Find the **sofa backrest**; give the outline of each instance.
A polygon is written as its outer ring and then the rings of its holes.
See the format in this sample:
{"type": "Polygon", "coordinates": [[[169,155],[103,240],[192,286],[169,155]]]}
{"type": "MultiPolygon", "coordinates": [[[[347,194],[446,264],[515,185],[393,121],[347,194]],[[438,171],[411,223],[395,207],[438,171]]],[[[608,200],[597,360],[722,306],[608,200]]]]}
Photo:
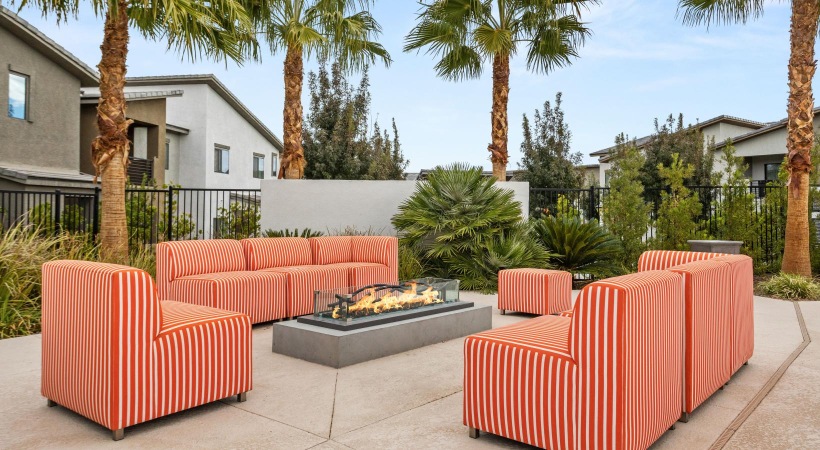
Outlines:
{"type": "Polygon", "coordinates": [[[127,414],[147,420],[151,418],[152,367],[151,346],[161,328],[161,314],[153,280],[146,272],[130,267],[84,261],[63,261],[46,262],[42,269],[42,370],[41,389],[44,396],[112,429],[122,428],[127,414]]]}
{"type": "Polygon", "coordinates": [[[713,259],[726,263],[731,267],[732,277],[732,307],[733,329],[732,362],[732,368],[734,372],[753,355],[754,347],[754,278],[753,260],[748,255],[725,255],[713,259]]]}
{"type": "Polygon", "coordinates": [[[691,412],[728,380],[731,376],[731,369],[732,325],[731,312],[732,278],[730,265],[714,259],[696,261],[671,267],[666,270],[682,275],[684,290],[686,326],[685,335],[685,369],[687,374],[685,387],[684,411],[691,412]]]}
{"type": "Polygon", "coordinates": [[[398,282],[398,241],[396,237],[392,236],[355,236],[351,238],[352,256],[352,262],[361,262],[382,264],[388,267],[395,282],[398,282]]]}
{"type": "Polygon", "coordinates": [[[290,266],[311,265],[312,261],[311,247],[308,239],[299,237],[278,237],[276,238],[249,238],[241,241],[246,261],[247,270],[258,270],[270,268],[290,266]]]}
{"type": "Polygon", "coordinates": [[[313,264],[320,265],[340,263],[352,262],[353,253],[352,252],[352,236],[323,236],[319,237],[309,238],[312,255],[313,264]]]}
{"type": "Polygon", "coordinates": [[[246,266],[242,245],[238,240],[228,239],[212,239],[208,240],[195,240],[164,242],[157,244],[156,248],[157,270],[156,275],[160,301],[168,299],[169,284],[177,278],[194,275],[245,270],[246,266]]]}
{"type": "Polygon", "coordinates": [[[681,411],[682,386],[683,302],[680,275],[666,271],[649,271],[594,282],[582,290],[575,305],[570,330],[570,353],[578,365],[578,411],[577,448],[646,448],[667,430],[668,426],[679,418],[681,411]]]}
{"type": "Polygon", "coordinates": [[[697,252],[664,250],[652,250],[641,253],[638,262],[638,272],[653,270],[664,270],[670,267],[695,261],[710,259],[724,255],[720,253],[697,252]]]}

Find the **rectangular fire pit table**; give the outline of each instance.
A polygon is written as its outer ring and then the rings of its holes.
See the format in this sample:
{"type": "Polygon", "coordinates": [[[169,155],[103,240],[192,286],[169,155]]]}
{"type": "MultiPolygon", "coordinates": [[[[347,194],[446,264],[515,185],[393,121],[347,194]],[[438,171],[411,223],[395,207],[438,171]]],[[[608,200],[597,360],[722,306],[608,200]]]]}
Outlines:
{"type": "Polygon", "coordinates": [[[343,367],[480,332],[491,328],[492,314],[490,305],[480,306],[459,300],[458,280],[424,278],[391,285],[380,284],[361,287],[316,291],[314,298],[315,314],[273,324],[273,352],[337,368],[343,367]]]}

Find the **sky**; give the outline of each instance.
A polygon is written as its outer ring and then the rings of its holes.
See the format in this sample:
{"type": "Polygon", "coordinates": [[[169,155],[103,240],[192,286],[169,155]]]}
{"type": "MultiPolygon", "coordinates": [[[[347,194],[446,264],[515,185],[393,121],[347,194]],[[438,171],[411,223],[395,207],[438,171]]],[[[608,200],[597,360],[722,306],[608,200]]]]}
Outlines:
{"type": "MultiPolygon", "coordinates": [[[[683,112],[685,123],[693,123],[724,114],[765,122],[783,119],[786,114],[790,2],[768,2],[763,16],[747,24],[688,27],[677,16],[677,2],[666,0],[606,0],[581,14],[593,34],[571,65],[541,76],[528,71],[523,58],[514,58],[511,65],[509,113],[509,169],[515,169],[520,158],[521,120],[562,91],[565,120],[573,134],[571,151],[583,153],[585,163],[595,163],[588,153],[610,146],[619,132],[638,138],[654,131],[653,119],[683,112]]],[[[373,117],[384,127],[395,117],[405,157],[410,160],[409,172],[458,161],[490,167],[487,146],[490,140],[491,72],[489,65],[480,79],[456,82],[436,78],[433,55],[402,52],[405,35],[414,26],[419,8],[417,0],[377,0],[371,11],[384,29],[379,39],[394,59],[390,67],[374,66],[370,72],[373,117]]],[[[170,50],[163,41],[147,41],[133,32],[128,53],[128,76],[144,76],[213,73],[278,136],[282,134],[283,86],[283,54],[265,54],[261,62],[247,62],[243,66],[205,61],[192,63],[170,50]]],[[[24,8],[20,15],[90,66],[98,65],[103,22],[87,6],[77,19],[57,25],[55,17],[42,17],[36,9],[24,8]]],[[[314,60],[305,64],[306,72],[317,68],[314,60]]],[[[304,107],[307,113],[308,93],[305,87],[304,107]]]]}

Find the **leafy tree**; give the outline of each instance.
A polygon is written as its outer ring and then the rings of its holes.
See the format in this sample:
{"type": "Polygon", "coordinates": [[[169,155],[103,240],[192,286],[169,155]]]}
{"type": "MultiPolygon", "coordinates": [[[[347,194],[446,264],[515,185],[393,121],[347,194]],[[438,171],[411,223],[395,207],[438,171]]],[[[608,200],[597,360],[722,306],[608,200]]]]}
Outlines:
{"type": "Polygon", "coordinates": [[[336,56],[341,70],[361,69],[381,58],[387,67],[392,60],[384,47],[372,39],[381,33],[381,27],[368,11],[371,0],[285,0],[272,2],[271,13],[266,22],[266,37],[273,52],[285,51],[284,72],[285,90],[283,136],[283,158],[280,165],[279,178],[299,179],[304,176],[306,162],[303,147],[302,123],[303,117],[302,101],[303,75],[303,58],[316,54],[321,58],[336,56]]]}
{"type": "Polygon", "coordinates": [[[522,157],[519,168],[522,172],[520,177],[524,181],[528,181],[531,187],[538,188],[580,188],[583,184],[583,174],[578,167],[582,161],[582,156],[580,152],[570,153],[570,146],[572,134],[564,120],[564,113],[561,108],[562,100],[562,93],[556,93],[554,108],[547,100],[543,106],[543,112],[534,111],[534,124],[531,125],[527,115],[523,115],[522,125],[524,138],[521,145],[522,157]]]}
{"type": "Polygon", "coordinates": [[[692,238],[697,229],[696,219],[701,209],[697,194],[693,194],[684,184],[685,180],[693,175],[695,168],[690,164],[684,164],[681,160],[677,153],[672,155],[672,163],[667,167],[662,164],[658,165],[658,171],[669,190],[661,192],[661,203],[658,211],[656,247],[660,249],[684,250],[688,248],[688,240],[692,238]]]}
{"type": "Polygon", "coordinates": [[[257,204],[246,204],[242,202],[232,202],[228,208],[219,208],[217,218],[220,225],[216,235],[223,238],[241,239],[258,236],[260,233],[260,225],[261,217],[257,204]]]}
{"type": "Polygon", "coordinates": [[[620,240],[624,253],[624,265],[630,269],[636,269],[638,257],[647,248],[644,239],[648,230],[651,207],[643,198],[644,188],[640,180],[640,170],[644,163],[644,158],[641,153],[623,134],[616,138],[616,157],[609,172],[609,194],[603,198],[603,222],[607,230],[620,240]]]}
{"type": "Polygon", "coordinates": [[[346,79],[339,63],[332,63],[329,72],[326,63],[322,60],[317,73],[308,73],[308,84],[311,96],[309,112],[303,136],[303,145],[306,158],[305,177],[309,179],[401,179],[407,163],[402,154],[396,124],[393,120],[393,136],[386,130],[382,131],[376,121],[372,134],[368,137],[368,124],[370,120],[370,105],[369,80],[366,68],[356,89],[346,79]]]}
{"type": "Polygon", "coordinates": [[[665,189],[667,184],[659,170],[660,164],[668,168],[673,163],[673,154],[678,154],[682,164],[692,166],[693,170],[684,180],[684,185],[700,185],[707,186],[712,184],[713,153],[705,144],[704,136],[697,126],[684,126],[683,114],[679,114],[676,119],[671,113],[663,124],[656,118],[654,124],[656,130],[642,149],[646,159],[641,171],[641,180],[646,190],[645,196],[648,201],[660,203],[660,192],[665,189]]]}
{"type": "Polygon", "coordinates": [[[498,180],[506,181],[506,167],[508,159],[508,119],[507,110],[509,94],[510,58],[519,51],[526,49],[527,68],[537,73],[548,73],[557,68],[569,65],[590,32],[579,19],[581,6],[598,3],[593,0],[564,0],[542,1],[502,0],[432,0],[422,3],[417,24],[406,37],[405,51],[425,49],[440,59],[435,67],[440,77],[455,81],[480,77],[484,64],[491,60],[493,73],[490,151],[494,177],[498,180]]]}
{"type": "Polygon", "coordinates": [[[717,207],[719,219],[717,234],[718,239],[741,241],[745,243],[741,251],[754,257],[759,255],[755,254],[757,240],[759,231],[757,227],[751,225],[756,223],[755,196],[750,190],[750,183],[745,174],[748,168],[741,157],[736,157],[735,149],[730,141],[724,146],[722,158],[725,166],[722,175],[723,183],[721,196],[717,207]]]}
{"type": "MultiPolygon", "coordinates": [[[[811,154],[815,138],[813,121],[814,115],[814,105],[812,83],[816,68],[815,46],[820,16],[820,3],[816,0],[791,0],[790,42],[790,56],[787,69],[789,90],[787,106],[787,167],[789,172],[786,234],[782,266],[784,272],[811,277],[809,207],[810,175],[812,171],[811,154]]],[[[720,22],[745,22],[760,15],[766,2],[762,0],[681,0],[679,4],[683,11],[683,23],[694,24],[720,22]]]]}
{"type": "MultiPolygon", "coordinates": [[[[132,121],[126,117],[126,106],[124,91],[129,34],[129,28],[134,27],[145,37],[153,39],[166,38],[169,46],[193,59],[203,55],[218,60],[230,59],[240,61],[249,56],[255,56],[256,42],[254,38],[252,14],[267,8],[266,1],[254,2],[243,0],[148,0],[140,1],[118,0],[91,0],[90,5],[96,14],[104,16],[104,35],[101,47],[101,59],[98,68],[100,75],[100,93],[97,118],[99,134],[92,143],[92,162],[102,182],[102,210],[100,226],[100,258],[108,262],[127,264],[129,259],[125,196],[127,155],[129,150],[128,128],[132,121]]],[[[21,7],[30,3],[46,14],[55,12],[58,22],[67,21],[70,15],[76,17],[81,4],[80,0],[20,0],[21,7]]]]}
{"type": "Polygon", "coordinates": [[[377,121],[374,125],[374,130],[370,140],[370,146],[371,160],[366,179],[381,180],[400,180],[404,179],[404,172],[410,161],[404,159],[401,149],[398,135],[398,131],[394,118],[392,124],[393,133],[392,137],[386,129],[382,131],[377,121]]]}

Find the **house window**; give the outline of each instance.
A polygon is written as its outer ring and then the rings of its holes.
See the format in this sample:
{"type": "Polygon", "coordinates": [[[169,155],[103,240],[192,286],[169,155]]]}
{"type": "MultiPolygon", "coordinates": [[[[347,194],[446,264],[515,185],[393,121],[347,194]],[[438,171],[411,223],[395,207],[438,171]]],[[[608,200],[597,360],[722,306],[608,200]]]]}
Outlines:
{"type": "Polygon", "coordinates": [[[28,117],[29,83],[29,77],[25,75],[12,72],[9,75],[8,115],[11,118],[26,120],[28,117]]]}
{"type": "Polygon", "coordinates": [[[253,178],[264,179],[264,164],[265,156],[260,154],[253,154],[253,178]]]}
{"type": "Polygon", "coordinates": [[[773,181],[778,181],[778,175],[781,163],[769,163],[764,165],[764,178],[766,182],[773,181]]]}
{"type": "Polygon", "coordinates": [[[165,143],[165,170],[169,170],[170,168],[170,140],[166,138],[165,143]]]}
{"type": "Polygon", "coordinates": [[[229,157],[230,151],[229,147],[219,145],[215,145],[214,158],[214,171],[218,173],[229,174],[229,157]]]}
{"type": "Polygon", "coordinates": [[[272,178],[276,178],[278,177],[279,163],[279,154],[277,153],[272,153],[271,156],[271,176],[272,178]]]}

